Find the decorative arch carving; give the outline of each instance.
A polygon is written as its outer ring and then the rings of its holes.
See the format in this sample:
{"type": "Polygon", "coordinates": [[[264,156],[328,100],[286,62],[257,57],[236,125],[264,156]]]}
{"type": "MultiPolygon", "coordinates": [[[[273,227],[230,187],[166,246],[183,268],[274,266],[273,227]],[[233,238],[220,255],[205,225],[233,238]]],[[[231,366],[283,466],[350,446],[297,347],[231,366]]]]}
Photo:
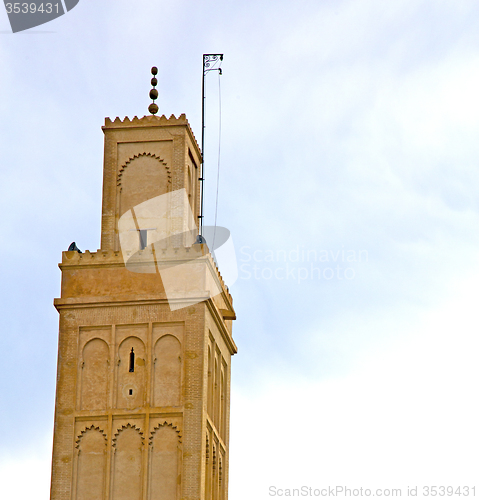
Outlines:
{"type": "Polygon", "coordinates": [[[205,474],[206,474],[204,490],[205,494],[205,499],[212,499],[212,460],[210,459],[211,455],[211,447],[210,442],[213,443],[213,438],[211,435],[211,430],[207,428],[206,433],[206,467],[205,474]]]}
{"type": "Polygon", "coordinates": [[[144,444],[144,439],[143,432],[135,425],[128,423],[117,430],[112,441],[113,448],[112,471],[112,494],[111,498],[122,500],[141,500],[143,496],[142,467],[142,456],[144,444]]]}
{"type": "Polygon", "coordinates": [[[171,171],[169,165],[161,158],[153,153],[148,153],[144,152],[144,153],[137,154],[127,160],[120,168],[117,177],[117,186],[121,188],[122,176],[124,171],[129,165],[132,161],[138,158],[145,156],[151,157],[157,160],[166,170],[167,174],[168,184],[171,184],[171,171]]]}
{"type": "Polygon", "coordinates": [[[118,348],[116,363],[117,378],[116,399],[116,407],[131,409],[143,406],[145,402],[146,368],[146,352],[143,340],[134,335],[130,335],[121,342],[118,348]],[[132,347],[134,351],[134,366],[130,367],[130,356],[132,347]]]}
{"type": "Polygon", "coordinates": [[[93,430],[99,431],[101,433],[105,440],[105,446],[107,443],[107,436],[104,430],[99,427],[92,424],[92,425],[88,427],[88,426],[83,429],[77,437],[76,441],[75,442],[75,448],[80,449],[81,440],[88,431],[93,430]]]}
{"type": "Polygon", "coordinates": [[[153,440],[159,429],[163,427],[169,427],[177,433],[178,441],[180,444],[182,441],[181,431],[177,428],[179,427],[173,425],[172,423],[167,423],[169,422],[165,421],[164,422],[155,427],[151,433],[149,440],[149,443],[150,447],[153,443],[153,440]]]}
{"type": "Polygon", "coordinates": [[[92,425],[83,429],[76,439],[75,447],[78,451],[76,459],[76,500],[89,500],[92,498],[103,498],[104,496],[106,473],[106,461],[107,437],[104,431],[97,426],[92,425]]]}
{"type": "Polygon", "coordinates": [[[149,444],[149,457],[150,466],[148,484],[148,500],[178,500],[181,496],[181,434],[178,428],[171,423],[165,421],[154,428],[150,435],[149,444]]]}
{"type": "Polygon", "coordinates": [[[117,174],[117,196],[116,217],[120,218],[130,210],[149,200],[165,194],[172,191],[172,175],[169,165],[161,158],[152,153],[145,153],[135,154],[124,164],[120,168],[117,174]]]}
{"type": "Polygon", "coordinates": [[[126,425],[122,425],[122,427],[118,429],[117,430],[112,440],[112,445],[116,450],[118,438],[121,433],[127,429],[133,429],[138,432],[141,438],[141,443],[143,446],[144,442],[144,435],[140,428],[133,424],[127,423],[126,425]]]}
{"type": "Polygon", "coordinates": [[[107,408],[109,372],[109,356],[110,356],[108,344],[101,338],[95,337],[87,342],[82,349],[81,376],[80,406],[82,410],[102,410],[107,408]]]}
{"type": "Polygon", "coordinates": [[[154,348],[154,367],[153,402],[155,407],[170,406],[179,406],[181,397],[181,380],[182,362],[181,343],[177,337],[171,334],[167,334],[160,337],[156,342],[154,348]]]}

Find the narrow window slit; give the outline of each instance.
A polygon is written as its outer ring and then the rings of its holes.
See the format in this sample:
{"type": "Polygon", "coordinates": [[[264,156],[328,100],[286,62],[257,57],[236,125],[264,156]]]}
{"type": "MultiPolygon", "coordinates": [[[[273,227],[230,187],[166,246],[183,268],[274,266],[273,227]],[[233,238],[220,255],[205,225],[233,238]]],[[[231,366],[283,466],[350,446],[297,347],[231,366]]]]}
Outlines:
{"type": "Polygon", "coordinates": [[[146,248],[148,244],[147,243],[147,231],[149,230],[139,230],[140,244],[140,250],[142,250],[146,248]]]}
{"type": "Polygon", "coordinates": [[[131,389],[129,389],[129,395],[132,395],[133,394],[133,390],[131,389]]]}
{"type": "Polygon", "coordinates": [[[133,346],[130,353],[129,364],[129,372],[134,372],[134,368],[135,356],[133,346]]]}

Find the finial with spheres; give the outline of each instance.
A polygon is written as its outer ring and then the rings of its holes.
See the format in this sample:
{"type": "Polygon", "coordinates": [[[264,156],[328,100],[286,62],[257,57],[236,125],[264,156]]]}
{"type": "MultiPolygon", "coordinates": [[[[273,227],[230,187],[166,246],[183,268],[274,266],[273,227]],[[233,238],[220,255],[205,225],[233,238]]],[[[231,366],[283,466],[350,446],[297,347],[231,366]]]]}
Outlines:
{"type": "Polygon", "coordinates": [[[151,69],[151,73],[153,76],[152,80],[151,78],[151,83],[153,87],[150,91],[149,94],[150,98],[154,101],[149,105],[148,109],[151,114],[154,115],[158,112],[159,108],[157,104],[154,102],[158,97],[158,90],[155,88],[158,82],[156,76],[158,72],[158,71],[157,67],[152,67],[151,69]]]}

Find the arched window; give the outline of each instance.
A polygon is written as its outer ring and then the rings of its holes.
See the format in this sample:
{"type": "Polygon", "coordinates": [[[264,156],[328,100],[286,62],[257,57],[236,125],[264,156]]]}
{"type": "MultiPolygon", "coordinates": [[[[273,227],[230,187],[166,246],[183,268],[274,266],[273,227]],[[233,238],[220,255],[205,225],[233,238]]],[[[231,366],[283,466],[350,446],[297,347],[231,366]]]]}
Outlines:
{"type": "Polygon", "coordinates": [[[175,336],[169,335],[164,335],[156,342],[154,350],[155,357],[154,372],[154,406],[180,406],[181,388],[181,344],[175,336]]]}
{"type": "Polygon", "coordinates": [[[134,370],[135,356],[133,347],[132,346],[131,351],[129,357],[129,372],[134,372],[134,370]]]}
{"type": "Polygon", "coordinates": [[[94,338],[85,344],[83,351],[83,362],[81,374],[81,394],[80,405],[82,410],[93,410],[106,409],[108,397],[108,369],[109,349],[106,342],[98,338],[94,338]]]}
{"type": "Polygon", "coordinates": [[[126,408],[130,409],[143,406],[145,402],[146,394],[145,386],[146,380],[146,366],[145,347],[143,342],[139,337],[131,336],[124,339],[121,343],[118,349],[118,362],[116,366],[117,375],[116,379],[117,383],[115,399],[115,404],[117,408],[126,408]]]}

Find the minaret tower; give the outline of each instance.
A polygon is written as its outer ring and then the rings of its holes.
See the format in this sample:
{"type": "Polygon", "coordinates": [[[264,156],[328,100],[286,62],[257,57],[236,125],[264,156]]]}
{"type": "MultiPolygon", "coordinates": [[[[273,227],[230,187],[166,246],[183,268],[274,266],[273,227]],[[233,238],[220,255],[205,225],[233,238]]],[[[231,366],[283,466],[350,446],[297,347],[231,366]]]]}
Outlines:
{"type": "MultiPolygon", "coordinates": [[[[200,205],[200,178],[201,152],[185,116],[157,117],[158,107],[154,101],[149,108],[151,115],[142,118],[106,120],[103,130],[105,134],[101,247],[97,252],[64,251],[60,267],[62,274],[61,297],[53,302],[60,315],[58,364],[51,491],[51,500],[227,500],[231,356],[237,352],[232,336],[232,322],[235,318],[231,297],[205,243],[195,243],[200,205]]],[[[156,99],[157,71],[154,67],[150,97],[156,99]]]]}

